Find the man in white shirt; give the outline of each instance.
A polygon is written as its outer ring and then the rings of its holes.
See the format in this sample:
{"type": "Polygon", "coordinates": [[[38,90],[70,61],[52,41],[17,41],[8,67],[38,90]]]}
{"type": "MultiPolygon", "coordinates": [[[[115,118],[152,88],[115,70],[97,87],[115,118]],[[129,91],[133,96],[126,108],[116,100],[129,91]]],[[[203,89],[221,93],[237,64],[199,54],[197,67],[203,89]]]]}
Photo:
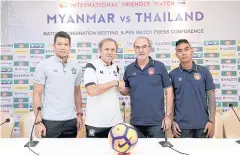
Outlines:
{"type": "Polygon", "coordinates": [[[34,84],[33,95],[33,108],[36,117],[38,107],[42,107],[42,111],[39,112],[36,122],[35,130],[35,134],[37,137],[46,136],[46,138],[75,138],[77,135],[77,129],[80,129],[82,125],[82,117],[81,108],[82,100],[80,87],[81,79],[81,67],[75,61],[68,59],[68,55],[70,51],[71,38],[66,32],[60,31],[55,35],[54,40],[54,47],[56,51],[56,55],[49,58],[40,63],[36,68],[35,72],[35,76],[33,80],[34,84]]]}
{"type": "Polygon", "coordinates": [[[112,62],[116,55],[116,52],[118,48],[117,42],[110,38],[108,38],[103,40],[99,43],[100,57],[97,59],[90,62],[86,64],[86,68],[84,76],[84,81],[88,96],[87,95],[86,114],[86,122],[85,120],[87,137],[98,138],[106,138],[111,128],[117,124],[123,122],[119,102],[119,90],[124,89],[125,85],[124,81],[120,80],[119,73],[119,69],[117,65],[112,62]]]}

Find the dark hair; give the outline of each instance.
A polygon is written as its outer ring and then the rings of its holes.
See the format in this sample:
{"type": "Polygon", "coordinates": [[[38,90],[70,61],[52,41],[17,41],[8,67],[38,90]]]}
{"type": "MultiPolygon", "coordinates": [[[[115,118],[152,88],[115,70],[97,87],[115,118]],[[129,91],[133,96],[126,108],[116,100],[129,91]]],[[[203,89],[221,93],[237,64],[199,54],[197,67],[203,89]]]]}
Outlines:
{"type": "Polygon", "coordinates": [[[176,42],[176,47],[181,44],[184,43],[186,43],[190,45],[190,44],[187,39],[181,39],[176,42]]]}
{"type": "Polygon", "coordinates": [[[69,34],[63,31],[59,31],[59,32],[55,34],[54,39],[54,43],[56,43],[56,40],[58,37],[67,38],[69,39],[69,44],[71,44],[71,38],[69,34]]]}
{"type": "Polygon", "coordinates": [[[138,37],[134,42],[133,47],[135,47],[135,43],[138,39],[142,38],[146,39],[150,47],[152,47],[152,41],[147,37],[146,37],[140,36],[142,37],[138,37]]]}
{"type": "Polygon", "coordinates": [[[110,38],[106,38],[106,39],[101,40],[99,44],[98,45],[99,49],[101,50],[103,45],[105,42],[110,41],[114,42],[116,46],[116,49],[118,49],[118,44],[117,43],[114,39],[110,38]]]}

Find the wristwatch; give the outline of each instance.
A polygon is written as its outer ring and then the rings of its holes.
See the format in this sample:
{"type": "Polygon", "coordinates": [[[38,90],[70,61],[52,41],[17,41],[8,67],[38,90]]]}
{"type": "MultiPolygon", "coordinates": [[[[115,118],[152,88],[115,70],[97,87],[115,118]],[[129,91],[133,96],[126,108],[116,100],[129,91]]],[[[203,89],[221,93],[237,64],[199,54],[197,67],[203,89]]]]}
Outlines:
{"type": "Polygon", "coordinates": [[[213,123],[211,124],[215,124],[215,122],[209,120],[208,122],[213,123]]]}
{"type": "Polygon", "coordinates": [[[117,83],[116,87],[120,86],[119,85],[119,81],[117,81],[117,83]]]}
{"type": "Polygon", "coordinates": [[[34,125],[37,125],[43,122],[41,121],[36,122],[34,125]]]}

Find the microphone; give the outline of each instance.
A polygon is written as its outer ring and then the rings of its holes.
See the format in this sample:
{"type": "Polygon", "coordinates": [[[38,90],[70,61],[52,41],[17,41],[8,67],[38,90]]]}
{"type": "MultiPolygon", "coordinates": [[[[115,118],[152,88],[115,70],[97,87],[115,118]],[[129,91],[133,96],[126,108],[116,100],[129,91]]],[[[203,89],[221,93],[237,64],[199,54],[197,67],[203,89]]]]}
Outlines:
{"type": "Polygon", "coordinates": [[[40,111],[41,111],[41,107],[38,107],[37,110],[37,114],[32,128],[30,137],[30,141],[23,146],[26,147],[35,147],[38,143],[40,141],[33,141],[33,137],[32,134],[33,136],[33,131],[36,121],[37,118],[40,111]]]}
{"type": "Polygon", "coordinates": [[[7,119],[2,123],[0,124],[2,125],[11,121],[10,120],[9,118],[5,118],[7,119]]]}
{"type": "MultiPolygon", "coordinates": [[[[234,112],[236,116],[240,123],[240,120],[236,112],[233,107],[233,104],[229,103],[228,104],[228,105],[234,112]]],[[[240,144],[240,140],[237,140],[236,143],[240,144]]]]}
{"type": "MultiPolygon", "coordinates": [[[[167,147],[181,154],[188,155],[189,155],[189,154],[181,152],[173,148],[173,146],[167,139],[167,134],[166,130],[164,131],[165,135],[165,140],[164,141],[160,141],[159,144],[163,147],[167,147]]],[[[164,123],[165,128],[166,126],[165,117],[163,121],[164,123]]]]}
{"type": "MultiPolygon", "coordinates": [[[[163,147],[170,147],[170,148],[174,146],[169,142],[168,143],[167,136],[167,131],[166,130],[164,131],[165,135],[165,140],[164,141],[160,141],[159,144],[163,147]]],[[[163,120],[165,128],[166,128],[165,115],[163,119],[163,120]]]]}
{"type": "Polygon", "coordinates": [[[123,109],[124,119],[124,124],[126,122],[125,115],[125,107],[126,103],[124,102],[122,102],[123,109]]]}
{"type": "Polygon", "coordinates": [[[233,107],[233,104],[229,103],[228,104],[228,105],[234,112],[240,123],[240,120],[238,116],[233,107]]]}

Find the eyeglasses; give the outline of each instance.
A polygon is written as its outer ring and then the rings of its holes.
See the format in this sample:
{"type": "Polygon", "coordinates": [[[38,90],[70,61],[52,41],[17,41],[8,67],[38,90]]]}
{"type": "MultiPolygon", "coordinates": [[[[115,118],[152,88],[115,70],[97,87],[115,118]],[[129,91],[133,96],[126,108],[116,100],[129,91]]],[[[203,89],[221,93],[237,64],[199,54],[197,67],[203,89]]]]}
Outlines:
{"type": "Polygon", "coordinates": [[[143,46],[135,46],[135,50],[138,51],[142,50],[140,49],[145,50],[149,47],[151,46],[145,45],[143,46]]]}

